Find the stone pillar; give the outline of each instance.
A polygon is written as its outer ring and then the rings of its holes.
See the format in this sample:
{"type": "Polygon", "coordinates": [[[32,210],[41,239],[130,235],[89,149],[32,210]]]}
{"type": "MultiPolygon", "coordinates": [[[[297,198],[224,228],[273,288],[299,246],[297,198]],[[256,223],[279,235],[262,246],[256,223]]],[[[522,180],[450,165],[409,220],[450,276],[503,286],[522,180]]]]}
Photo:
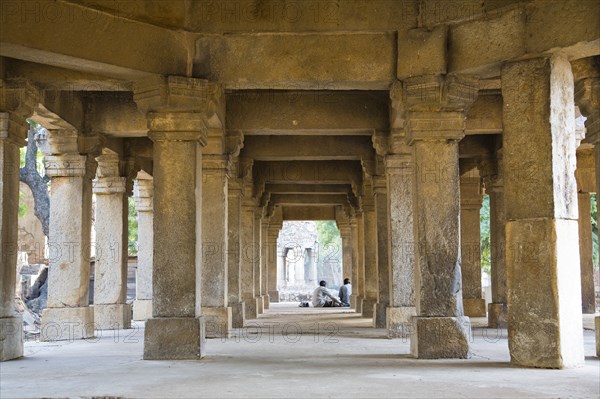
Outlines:
{"type": "Polygon", "coordinates": [[[389,247],[389,217],[387,187],[387,181],[384,175],[373,176],[374,205],[375,203],[377,246],[378,292],[378,300],[375,313],[374,324],[374,328],[387,328],[387,310],[390,305],[390,276],[389,247]]]}
{"type": "Polygon", "coordinates": [[[98,166],[92,192],[96,195],[95,218],[96,244],[96,254],[94,288],[94,321],[96,329],[129,329],[131,325],[132,310],[130,305],[126,303],[127,281],[128,225],[128,205],[126,193],[126,178],[120,176],[118,154],[106,148],[96,159],[98,166]]]}
{"type": "Polygon", "coordinates": [[[404,153],[400,154],[387,155],[385,160],[389,201],[390,261],[390,305],[387,311],[387,327],[389,337],[405,337],[412,319],[416,314],[414,298],[414,271],[415,265],[414,250],[414,204],[415,177],[414,162],[411,148],[406,148],[404,153]]]}
{"type": "Polygon", "coordinates": [[[152,317],[152,296],[153,238],[153,177],[142,171],[137,176],[134,187],[134,199],[136,204],[138,227],[138,246],[136,280],[136,298],[133,304],[133,320],[146,320],[152,317]]]}
{"type": "Polygon", "coordinates": [[[94,315],[93,308],[89,306],[91,213],[92,197],[92,178],[95,172],[95,162],[88,162],[88,158],[78,153],[77,133],[74,129],[49,130],[48,135],[35,137],[40,149],[45,155],[46,174],[51,177],[50,196],[50,217],[48,247],[49,251],[48,292],[48,308],[42,311],[41,340],[46,341],[79,339],[92,337],[94,333],[94,315]]]}
{"type": "Polygon", "coordinates": [[[496,155],[496,162],[495,173],[488,178],[487,183],[490,205],[490,231],[491,279],[492,303],[488,304],[488,326],[491,328],[508,328],[507,293],[506,258],[506,241],[505,230],[506,222],[504,206],[504,191],[502,165],[502,150],[497,150],[496,155]]]}
{"type": "Polygon", "coordinates": [[[208,123],[220,119],[215,108],[223,96],[220,87],[203,80],[170,76],[149,78],[134,85],[134,98],[139,109],[146,113],[150,138],[154,143],[153,175],[154,179],[154,219],[153,286],[153,317],[146,321],[144,341],[144,359],[198,359],[204,355],[204,321],[201,313],[202,299],[202,198],[203,194],[202,159],[202,149],[208,142],[208,123]]]}
{"type": "Polygon", "coordinates": [[[242,281],[242,260],[241,256],[242,246],[242,209],[241,205],[242,197],[242,189],[240,180],[236,178],[230,178],[228,186],[228,260],[228,303],[231,308],[232,316],[232,328],[242,328],[245,316],[241,285],[242,281]]]}
{"type": "Polygon", "coordinates": [[[350,222],[337,222],[338,229],[339,229],[342,242],[342,281],[346,278],[351,278],[352,274],[352,252],[351,231],[350,222]]]}
{"type": "Polygon", "coordinates": [[[402,103],[406,111],[406,138],[408,143],[414,147],[414,156],[417,172],[414,196],[414,242],[418,243],[415,254],[415,299],[416,311],[415,324],[416,332],[411,339],[411,351],[417,358],[466,358],[470,356],[470,320],[463,314],[460,239],[460,194],[458,141],[464,138],[465,111],[477,95],[477,81],[468,77],[432,75],[405,79],[402,84],[402,103]]]}
{"type": "Polygon", "coordinates": [[[268,282],[269,264],[268,255],[269,257],[268,240],[268,234],[269,218],[262,218],[261,221],[261,295],[263,306],[263,311],[269,309],[268,282]]]}
{"type": "Polygon", "coordinates": [[[464,314],[471,317],[486,317],[485,300],[482,296],[481,273],[480,228],[480,211],[482,204],[481,179],[475,166],[465,168],[460,177],[460,232],[462,281],[464,314]]]}
{"type": "Polygon", "coordinates": [[[257,314],[261,314],[264,313],[264,301],[262,289],[262,252],[261,254],[262,246],[262,239],[261,235],[262,231],[261,221],[262,217],[262,207],[255,207],[254,212],[253,234],[254,254],[253,258],[254,268],[254,287],[257,304],[257,314]]]}
{"type": "Polygon", "coordinates": [[[592,234],[590,193],[579,192],[578,195],[579,233],[580,255],[582,302],[582,312],[588,314],[594,314],[596,310],[595,302],[595,289],[592,250],[592,234]]]}
{"type": "Polygon", "coordinates": [[[364,244],[365,294],[362,307],[362,317],[377,319],[375,313],[379,287],[379,277],[377,265],[377,222],[373,198],[371,194],[370,186],[367,186],[368,189],[363,197],[363,222],[364,236],[363,240],[364,244]]]}
{"type": "Polygon", "coordinates": [[[280,302],[279,293],[277,284],[278,280],[278,252],[277,243],[279,232],[282,226],[282,221],[272,221],[269,226],[267,243],[268,253],[268,293],[270,302],[280,302]]]}
{"type": "Polygon", "coordinates": [[[228,183],[227,160],[223,155],[203,155],[202,164],[202,299],[202,313],[206,327],[206,334],[207,338],[228,337],[232,326],[232,310],[228,305],[228,228],[228,183]]]}
{"type": "Polygon", "coordinates": [[[0,186],[0,325],[0,361],[4,361],[23,357],[23,325],[22,317],[15,309],[15,294],[18,241],[19,169],[20,163],[19,148],[27,144],[20,133],[26,131],[25,120],[18,120],[8,112],[0,112],[0,178],[2,182],[0,186]]]}
{"type": "Polygon", "coordinates": [[[254,225],[255,219],[254,215],[256,206],[253,200],[242,200],[242,249],[241,254],[242,280],[241,282],[246,319],[255,319],[258,315],[258,301],[255,292],[255,265],[256,251],[254,239],[254,225]]]}
{"type": "Polygon", "coordinates": [[[351,308],[355,309],[358,312],[362,312],[362,307],[359,311],[358,298],[359,300],[359,261],[360,263],[359,256],[358,233],[358,226],[357,217],[354,215],[350,220],[351,237],[352,261],[352,266],[351,283],[353,288],[352,293],[350,300],[351,308]]]}
{"type": "Polygon", "coordinates": [[[574,174],[576,166],[576,149],[573,82],[571,67],[566,58],[556,56],[550,59],[540,58],[508,63],[502,68],[503,124],[503,143],[505,198],[508,293],[509,343],[512,364],[530,367],[559,368],[578,365],[583,362],[583,346],[578,226],[577,192],[574,174]]]}
{"type": "Polygon", "coordinates": [[[364,234],[364,214],[361,209],[357,214],[356,218],[357,220],[357,244],[358,262],[357,279],[355,288],[357,297],[356,300],[356,312],[363,314],[362,313],[364,308],[363,304],[366,297],[365,276],[365,257],[364,234]]]}

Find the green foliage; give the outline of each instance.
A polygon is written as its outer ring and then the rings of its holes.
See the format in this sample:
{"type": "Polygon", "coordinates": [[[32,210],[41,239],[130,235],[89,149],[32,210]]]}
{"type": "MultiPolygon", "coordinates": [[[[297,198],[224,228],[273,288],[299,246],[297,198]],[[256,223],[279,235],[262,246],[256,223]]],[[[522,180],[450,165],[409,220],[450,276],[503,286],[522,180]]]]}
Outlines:
{"type": "Polygon", "coordinates": [[[137,255],[138,247],[138,233],[137,212],[134,199],[130,197],[128,199],[128,253],[131,255],[137,255]]]}
{"type": "Polygon", "coordinates": [[[25,166],[26,158],[26,147],[21,147],[20,150],[20,166],[18,167],[22,168],[25,166]]]}
{"type": "Polygon", "coordinates": [[[316,221],[318,240],[322,247],[327,246],[330,244],[336,244],[338,241],[341,245],[341,237],[335,221],[316,221]]]}
{"type": "Polygon", "coordinates": [[[22,192],[19,192],[19,199],[18,216],[21,217],[25,216],[28,210],[27,204],[25,203],[23,199],[24,195],[22,192]]]}
{"type": "Polygon", "coordinates": [[[598,214],[597,205],[597,198],[596,194],[592,194],[590,199],[591,203],[591,213],[590,218],[591,216],[592,230],[592,236],[593,246],[592,244],[593,252],[593,262],[594,270],[598,271],[599,267],[599,252],[598,233],[597,212],[598,214]]]}
{"type": "Polygon", "coordinates": [[[490,229],[490,204],[488,195],[484,195],[482,205],[480,212],[480,239],[481,261],[481,267],[483,272],[490,273],[491,269],[491,252],[490,229]]]}

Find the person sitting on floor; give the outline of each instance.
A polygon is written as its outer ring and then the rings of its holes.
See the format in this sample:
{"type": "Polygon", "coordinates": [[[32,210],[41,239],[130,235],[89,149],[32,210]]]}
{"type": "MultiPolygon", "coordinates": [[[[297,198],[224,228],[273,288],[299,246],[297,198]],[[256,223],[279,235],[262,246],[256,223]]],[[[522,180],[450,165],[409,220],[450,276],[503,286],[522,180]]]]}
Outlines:
{"type": "Polygon", "coordinates": [[[318,286],[313,293],[312,302],[314,307],[341,307],[341,301],[333,296],[326,287],[326,281],[322,280],[319,284],[319,288],[318,286]]]}
{"type": "Polygon", "coordinates": [[[350,283],[350,279],[345,277],[344,281],[344,285],[341,286],[339,292],[340,301],[342,302],[342,306],[346,307],[350,307],[350,297],[352,294],[352,287],[350,283]]]}

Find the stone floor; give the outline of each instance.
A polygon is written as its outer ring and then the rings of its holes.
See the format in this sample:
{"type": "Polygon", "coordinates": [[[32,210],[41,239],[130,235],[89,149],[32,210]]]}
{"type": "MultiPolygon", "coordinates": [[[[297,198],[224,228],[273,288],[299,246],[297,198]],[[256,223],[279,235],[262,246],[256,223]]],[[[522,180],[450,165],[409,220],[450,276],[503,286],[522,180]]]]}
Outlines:
{"type": "Polygon", "coordinates": [[[473,358],[466,360],[417,360],[409,357],[409,343],[399,339],[392,340],[384,338],[384,330],[370,328],[370,321],[346,310],[302,308],[289,304],[274,304],[270,311],[228,340],[214,339],[206,342],[207,356],[201,361],[142,361],[143,324],[137,324],[135,329],[117,332],[108,330],[93,340],[55,343],[27,342],[25,358],[0,364],[0,398],[62,397],[96,397],[101,396],[151,398],[233,397],[255,398],[342,397],[480,398],[598,398],[600,394],[600,360],[595,357],[595,344],[593,330],[585,329],[585,364],[582,368],[561,370],[523,369],[510,367],[506,333],[475,326],[485,324],[485,319],[474,320],[473,358]]]}

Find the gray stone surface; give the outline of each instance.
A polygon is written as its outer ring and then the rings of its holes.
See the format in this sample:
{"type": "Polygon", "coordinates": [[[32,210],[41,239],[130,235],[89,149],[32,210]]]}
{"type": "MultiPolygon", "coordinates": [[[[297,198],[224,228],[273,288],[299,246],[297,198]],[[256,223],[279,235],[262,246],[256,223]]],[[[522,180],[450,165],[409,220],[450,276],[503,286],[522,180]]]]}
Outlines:
{"type": "Polygon", "coordinates": [[[132,312],[132,306],[129,304],[94,304],[94,325],[95,329],[104,330],[112,330],[127,329],[131,328],[132,312]]]}
{"type": "Polygon", "coordinates": [[[48,308],[43,310],[41,318],[41,328],[40,339],[43,341],[69,341],[94,337],[94,311],[93,307],[85,306],[87,307],[72,307],[48,308]]]}
{"type": "Polygon", "coordinates": [[[191,317],[179,318],[174,317],[172,318],[153,318],[146,321],[146,326],[144,336],[144,341],[143,358],[146,360],[180,360],[187,359],[191,360],[203,358],[204,354],[204,321],[202,317],[198,318],[191,317]]]}
{"type": "Polygon", "coordinates": [[[23,320],[21,316],[7,317],[0,318],[0,330],[1,334],[0,341],[0,361],[5,361],[19,358],[23,356],[23,320]]]}
{"type": "Polygon", "coordinates": [[[411,353],[421,359],[460,358],[470,358],[471,354],[469,342],[471,339],[471,324],[469,318],[463,316],[461,317],[415,317],[413,320],[416,331],[416,337],[411,338],[411,353]]]}

